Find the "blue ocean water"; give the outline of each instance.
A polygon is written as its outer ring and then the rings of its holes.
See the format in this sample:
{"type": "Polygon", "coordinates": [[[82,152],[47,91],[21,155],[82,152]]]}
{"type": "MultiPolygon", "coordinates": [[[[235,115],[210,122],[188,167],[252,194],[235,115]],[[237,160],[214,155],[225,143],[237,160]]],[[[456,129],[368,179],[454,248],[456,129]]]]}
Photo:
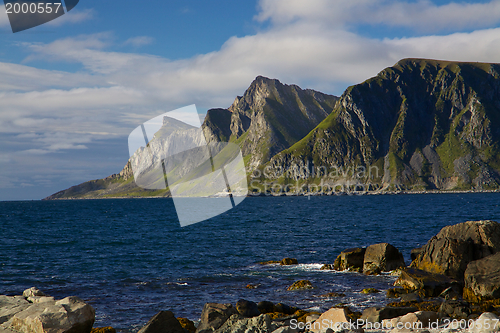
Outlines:
{"type": "Polygon", "coordinates": [[[0,294],[20,294],[24,289],[34,286],[57,298],[74,295],[91,303],[96,309],[96,327],[111,325],[123,331],[135,331],[159,310],[172,310],[177,316],[197,320],[205,302],[233,303],[242,298],[255,301],[267,300],[321,311],[341,302],[358,309],[386,302],[384,294],[366,295],[359,293],[364,288],[388,289],[396,278],[387,275],[366,277],[361,274],[319,270],[323,263],[333,263],[340,250],[388,241],[402,251],[408,263],[411,249],[423,245],[444,226],[469,220],[490,219],[500,221],[500,193],[468,194],[441,194],[317,197],[266,197],[248,198],[233,210],[204,222],[180,228],[171,199],[122,199],[67,201],[0,202],[0,294]],[[298,279],[309,279],[316,289],[291,293],[285,289],[298,279]],[[299,260],[299,266],[259,265],[259,261],[278,260],[291,256],[299,260]],[[344,293],[344,297],[323,298],[319,296],[329,292],[344,293]],[[257,289],[246,289],[247,284],[257,284],[257,289]]]}

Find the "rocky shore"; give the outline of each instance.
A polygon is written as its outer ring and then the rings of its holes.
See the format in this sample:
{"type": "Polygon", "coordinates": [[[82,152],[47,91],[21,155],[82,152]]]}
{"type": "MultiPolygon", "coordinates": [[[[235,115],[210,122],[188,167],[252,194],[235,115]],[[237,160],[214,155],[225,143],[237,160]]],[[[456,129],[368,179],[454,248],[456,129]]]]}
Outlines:
{"type": "MultiPolygon", "coordinates": [[[[429,333],[446,332],[468,332],[481,333],[500,332],[500,229],[500,224],[493,221],[472,221],[446,227],[428,241],[426,245],[411,252],[412,263],[407,267],[401,252],[389,243],[374,244],[364,248],[354,248],[343,250],[331,264],[325,264],[321,269],[338,271],[349,270],[355,274],[376,275],[386,272],[398,276],[393,288],[386,291],[387,306],[366,308],[361,312],[355,312],[345,306],[334,307],[323,313],[308,311],[281,303],[274,303],[263,300],[256,302],[241,299],[234,304],[206,303],[197,322],[177,317],[170,311],[160,311],[138,333],[215,333],[260,332],[279,333],[311,332],[318,333],[341,332],[425,332],[429,333]]],[[[75,296],[57,300],[34,288],[23,291],[23,296],[0,296],[0,333],[116,333],[112,327],[93,328],[96,313],[92,306],[75,296]]],[[[298,280],[289,286],[289,292],[314,288],[309,280],[298,280]]],[[[260,264],[298,265],[298,261],[293,258],[286,258],[280,261],[268,261],[260,264]]],[[[381,291],[366,287],[362,293],[377,293],[381,291]]],[[[252,289],[252,284],[246,287],[252,289]]]]}

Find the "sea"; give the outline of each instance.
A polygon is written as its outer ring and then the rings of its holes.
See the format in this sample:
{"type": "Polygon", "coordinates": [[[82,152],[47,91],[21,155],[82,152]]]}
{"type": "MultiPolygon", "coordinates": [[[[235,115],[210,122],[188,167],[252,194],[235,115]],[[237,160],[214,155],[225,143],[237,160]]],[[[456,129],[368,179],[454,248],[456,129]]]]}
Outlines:
{"type": "Polygon", "coordinates": [[[391,287],[397,277],[387,274],[368,276],[353,272],[339,272],[320,269],[323,264],[332,263],[343,249],[387,242],[400,249],[409,265],[411,249],[422,246],[445,226],[472,220],[500,220],[500,193],[454,193],[450,194],[426,194],[292,197],[249,197],[230,211],[205,221],[181,228],[171,199],[118,199],[0,202],[0,295],[19,295],[26,289],[34,286],[54,297],[78,296],[96,308],[96,327],[111,326],[122,332],[135,332],[160,310],[171,310],[176,316],[198,321],[205,302],[235,303],[239,300],[280,302],[307,310],[324,311],[335,305],[344,304],[356,310],[389,303],[384,291],[391,287]],[[261,261],[280,260],[286,257],[296,258],[300,264],[291,266],[259,265],[261,261]],[[314,289],[299,291],[286,291],[292,283],[303,278],[312,282],[314,289]],[[367,295],[360,292],[365,288],[376,288],[382,292],[367,295]],[[330,292],[338,295],[323,296],[330,292]],[[246,288],[249,284],[257,288],[246,288]]]}

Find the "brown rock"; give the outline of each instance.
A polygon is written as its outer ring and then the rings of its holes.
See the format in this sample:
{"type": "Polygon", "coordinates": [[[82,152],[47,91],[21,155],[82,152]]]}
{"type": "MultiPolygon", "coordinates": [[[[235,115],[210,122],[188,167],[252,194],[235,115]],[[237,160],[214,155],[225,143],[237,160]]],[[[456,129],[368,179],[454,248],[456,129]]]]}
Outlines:
{"type": "Polygon", "coordinates": [[[498,253],[479,260],[473,261],[469,263],[465,272],[465,288],[470,290],[479,299],[484,300],[500,298],[500,253],[498,253]]]}
{"type": "Polygon", "coordinates": [[[211,332],[221,327],[228,319],[232,315],[238,313],[236,309],[230,304],[206,303],[202,311],[200,318],[200,323],[196,331],[197,333],[206,332],[211,332]]]}
{"type": "Polygon", "coordinates": [[[196,326],[195,328],[194,322],[186,318],[177,318],[177,319],[183,328],[189,332],[195,332],[196,330],[196,326]]]}
{"type": "Polygon", "coordinates": [[[241,316],[246,317],[252,317],[259,316],[261,313],[258,308],[258,305],[254,302],[242,299],[236,303],[236,309],[241,316]]]}
{"type": "Polygon", "coordinates": [[[363,271],[366,274],[380,270],[381,271],[391,271],[401,267],[405,267],[405,264],[403,256],[399,251],[399,250],[390,244],[386,243],[377,244],[371,245],[367,248],[364,256],[363,271]]]}
{"type": "Polygon", "coordinates": [[[281,260],[280,265],[296,265],[298,264],[298,260],[294,258],[285,258],[281,260]]]}
{"type": "Polygon", "coordinates": [[[467,222],[445,227],[424,246],[421,252],[416,259],[412,262],[411,266],[423,270],[434,273],[447,275],[460,281],[462,281],[468,264],[472,261],[478,260],[500,251],[500,224],[493,221],[471,221],[467,222]]]}
{"type": "Polygon", "coordinates": [[[292,285],[286,289],[289,291],[300,290],[308,289],[312,289],[314,288],[312,284],[309,280],[300,280],[295,282],[292,285]]]}
{"type": "Polygon", "coordinates": [[[406,268],[401,270],[400,276],[393,285],[402,287],[408,290],[423,290],[426,296],[431,297],[439,296],[442,292],[457,282],[449,277],[441,274],[429,273],[429,272],[413,268],[406,268]]]}
{"type": "Polygon", "coordinates": [[[334,263],[334,269],[339,271],[348,270],[358,271],[361,272],[363,268],[364,258],[365,253],[366,249],[364,248],[350,248],[342,251],[336,259],[334,263]]]}
{"type": "Polygon", "coordinates": [[[144,327],[140,329],[138,333],[185,333],[183,328],[177,319],[171,311],[161,311],[152,317],[144,327]]]}

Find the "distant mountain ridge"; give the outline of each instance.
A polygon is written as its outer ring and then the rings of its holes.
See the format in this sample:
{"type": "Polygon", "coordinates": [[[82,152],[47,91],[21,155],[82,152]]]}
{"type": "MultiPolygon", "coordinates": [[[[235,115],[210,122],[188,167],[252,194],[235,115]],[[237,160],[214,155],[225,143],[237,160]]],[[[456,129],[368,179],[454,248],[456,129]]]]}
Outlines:
{"type": "MultiPolygon", "coordinates": [[[[281,185],[292,183],[303,185],[320,184],[351,186],[363,185],[363,189],[376,191],[393,190],[474,190],[499,189],[500,182],[500,64],[471,63],[418,59],[403,59],[393,66],[385,69],[376,76],[347,89],[340,98],[311,90],[303,90],[295,85],[284,85],[278,81],[258,76],[242,96],[237,97],[229,109],[210,109],[201,128],[208,141],[229,141],[240,145],[249,172],[261,175],[250,179],[281,185]]],[[[84,183],[52,195],[47,199],[119,196],[166,196],[168,191],[146,191],[135,186],[129,162],[120,173],[103,179],[84,183]]],[[[262,187],[257,186],[252,189],[262,191],[262,187]]]]}
{"type": "MultiPolygon", "coordinates": [[[[303,90],[295,85],[286,85],[277,80],[258,76],[242,96],[238,96],[228,109],[209,109],[201,128],[207,142],[232,142],[240,145],[249,172],[268,162],[277,153],[289,147],[301,139],[327,117],[333,108],[338,97],[321,93],[310,89],[303,90]]],[[[142,196],[169,196],[168,190],[147,190],[137,187],[133,180],[132,163],[139,163],[133,155],[121,172],[100,180],[89,181],[51,195],[45,199],[113,197],[142,196]]],[[[160,142],[153,140],[150,144],[155,153],[169,148],[168,142],[160,142]]],[[[197,141],[200,131],[193,131],[192,135],[183,132],[186,140],[197,141]]]]}

